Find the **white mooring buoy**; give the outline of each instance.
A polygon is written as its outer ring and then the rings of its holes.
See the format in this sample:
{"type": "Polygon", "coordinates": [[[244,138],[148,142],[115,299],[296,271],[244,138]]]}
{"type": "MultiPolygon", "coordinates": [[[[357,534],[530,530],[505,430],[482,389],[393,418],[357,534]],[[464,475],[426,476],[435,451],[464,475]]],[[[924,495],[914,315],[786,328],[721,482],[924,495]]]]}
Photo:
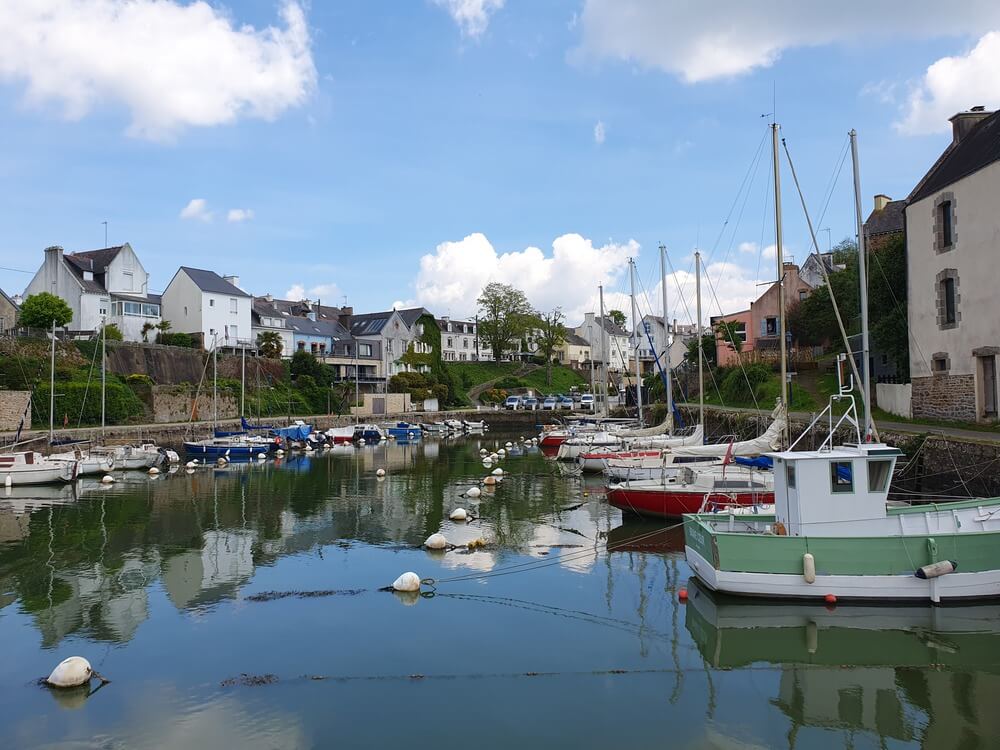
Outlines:
{"type": "Polygon", "coordinates": [[[113,477],[109,474],[107,474],[102,477],[101,482],[105,484],[109,484],[114,482],[115,481],[113,477]]]}
{"type": "Polygon", "coordinates": [[[386,474],[385,469],[381,468],[378,468],[376,472],[376,476],[381,478],[385,476],[386,474]]]}
{"type": "Polygon", "coordinates": [[[497,482],[497,478],[491,475],[487,475],[482,481],[483,484],[487,486],[494,486],[497,482]]]}
{"type": "Polygon", "coordinates": [[[448,545],[446,537],[440,533],[434,533],[427,538],[424,543],[424,547],[431,550],[444,550],[448,545]]]}
{"type": "Polygon", "coordinates": [[[96,674],[87,659],[77,656],[72,656],[65,659],[56,666],[45,681],[50,686],[62,688],[78,687],[89,682],[96,674]]]}
{"type": "Polygon", "coordinates": [[[497,476],[498,477],[503,475],[504,474],[504,470],[502,468],[498,467],[494,469],[493,468],[492,474],[493,476],[497,476]]]}
{"type": "Polygon", "coordinates": [[[160,474],[160,470],[156,467],[152,467],[148,470],[148,474],[151,476],[155,476],[159,474],[160,474]]]}
{"type": "Polygon", "coordinates": [[[468,515],[467,511],[463,508],[457,508],[451,512],[449,516],[450,520],[454,521],[463,522],[468,520],[468,515]]]}
{"type": "Polygon", "coordinates": [[[468,489],[463,495],[470,498],[477,498],[481,496],[481,490],[478,486],[473,486],[468,489]]]}
{"type": "Polygon", "coordinates": [[[392,585],[393,590],[403,592],[416,592],[420,590],[420,580],[416,573],[412,572],[406,572],[397,578],[392,585]]]}

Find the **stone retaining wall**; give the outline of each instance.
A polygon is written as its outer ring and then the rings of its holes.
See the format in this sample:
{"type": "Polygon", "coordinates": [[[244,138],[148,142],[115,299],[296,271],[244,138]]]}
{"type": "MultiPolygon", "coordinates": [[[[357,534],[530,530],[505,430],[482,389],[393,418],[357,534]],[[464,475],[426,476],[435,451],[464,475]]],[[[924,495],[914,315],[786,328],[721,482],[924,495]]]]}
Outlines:
{"type": "MultiPolygon", "coordinates": [[[[188,421],[191,417],[196,389],[190,389],[174,386],[153,386],[152,391],[152,401],[151,405],[154,422],[159,424],[188,421]]],[[[218,415],[220,419],[231,419],[239,416],[238,400],[230,395],[220,393],[218,397],[218,415]]],[[[195,420],[210,420],[213,415],[213,401],[211,393],[202,393],[198,399],[195,414],[195,420]]]]}
{"type": "Polygon", "coordinates": [[[20,391],[0,390],[0,430],[17,431],[21,418],[25,416],[24,430],[31,430],[31,412],[27,409],[31,396],[31,391],[20,391]]]}
{"type": "Polygon", "coordinates": [[[928,377],[912,377],[912,417],[917,418],[929,418],[956,421],[976,422],[975,375],[954,375],[939,374],[928,377]]]}

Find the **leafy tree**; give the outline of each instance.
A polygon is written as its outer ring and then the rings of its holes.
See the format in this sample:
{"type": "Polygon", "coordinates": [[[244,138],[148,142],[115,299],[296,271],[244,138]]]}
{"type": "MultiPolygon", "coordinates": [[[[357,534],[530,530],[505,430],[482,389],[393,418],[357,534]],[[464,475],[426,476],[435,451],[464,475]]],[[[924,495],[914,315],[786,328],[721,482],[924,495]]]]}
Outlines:
{"type": "Polygon", "coordinates": [[[565,318],[558,307],[547,313],[536,313],[536,325],[539,332],[535,341],[538,353],[544,357],[546,366],[546,384],[551,387],[552,381],[552,363],[555,352],[566,340],[567,330],[562,322],[565,318]]]}
{"type": "Polygon", "coordinates": [[[156,325],[156,327],[161,333],[165,333],[169,332],[172,327],[172,323],[168,320],[165,319],[156,325]]]}
{"type": "Polygon", "coordinates": [[[68,304],[61,298],[48,292],[41,292],[27,297],[22,303],[19,314],[20,325],[30,328],[43,329],[48,329],[52,327],[54,320],[56,327],[64,327],[71,322],[73,315],[72,311],[68,304]]]}
{"type": "Polygon", "coordinates": [[[157,326],[152,323],[148,321],[143,324],[141,330],[142,338],[143,342],[148,342],[148,337],[149,333],[156,329],[157,326]]]}
{"type": "Polygon", "coordinates": [[[869,256],[868,270],[869,290],[869,315],[872,344],[896,362],[898,376],[905,378],[909,376],[909,334],[907,316],[907,266],[905,246],[902,237],[897,237],[869,256]]]}
{"type": "MultiPolygon", "coordinates": [[[[716,363],[716,336],[712,333],[705,333],[701,338],[704,362],[706,367],[715,367],[716,363]]],[[[685,355],[685,360],[693,367],[697,367],[698,363],[698,338],[691,338],[687,344],[687,351],[685,355]]]]}
{"type": "Polygon", "coordinates": [[[275,331],[262,331],[257,338],[257,347],[260,352],[265,358],[274,359],[279,359],[283,349],[283,342],[279,333],[275,331]]]}
{"type": "Polygon", "coordinates": [[[624,329],[626,325],[626,314],[622,311],[617,309],[613,309],[607,312],[607,318],[621,328],[624,329]]]}
{"type": "Polygon", "coordinates": [[[329,368],[323,364],[310,352],[300,350],[293,354],[290,365],[291,375],[296,379],[301,376],[311,377],[319,387],[328,387],[332,380],[329,368]]]}
{"type": "Polygon", "coordinates": [[[104,335],[106,340],[115,341],[123,341],[124,339],[123,334],[116,324],[113,323],[104,325],[104,335]]]}
{"type": "Polygon", "coordinates": [[[731,350],[738,354],[742,351],[742,340],[741,335],[745,333],[745,323],[734,321],[718,321],[715,326],[715,331],[719,339],[723,341],[731,350]]]}
{"type": "Polygon", "coordinates": [[[484,287],[477,301],[479,308],[479,328],[480,336],[491,348],[495,362],[499,363],[504,353],[513,349],[513,344],[525,331],[529,326],[533,316],[532,308],[523,292],[509,285],[497,282],[493,282],[484,287]]]}

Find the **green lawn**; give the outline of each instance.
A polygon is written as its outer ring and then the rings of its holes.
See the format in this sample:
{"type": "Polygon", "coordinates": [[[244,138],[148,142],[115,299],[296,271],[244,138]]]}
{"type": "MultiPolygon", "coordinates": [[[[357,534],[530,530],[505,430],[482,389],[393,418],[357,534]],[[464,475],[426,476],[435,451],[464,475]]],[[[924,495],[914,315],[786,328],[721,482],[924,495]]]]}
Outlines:
{"type": "Polygon", "coordinates": [[[586,381],[575,371],[566,367],[553,365],[551,385],[547,384],[545,366],[519,379],[528,387],[545,394],[553,394],[558,393],[567,394],[572,386],[583,386],[586,381]]]}
{"type": "MultiPolygon", "coordinates": [[[[499,378],[510,377],[521,368],[521,364],[508,362],[498,364],[490,362],[449,362],[444,365],[451,374],[460,390],[465,392],[479,385],[499,378]]],[[[553,365],[552,370],[552,384],[547,385],[544,365],[525,375],[517,378],[518,387],[529,388],[540,393],[567,393],[571,386],[579,386],[585,383],[584,379],[570,368],[553,365]]]]}
{"type": "MultiPolygon", "coordinates": [[[[780,377],[775,373],[770,379],[758,385],[756,389],[756,404],[751,400],[737,403],[723,402],[714,384],[710,379],[706,381],[705,398],[705,403],[718,406],[728,406],[744,408],[756,408],[764,410],[769,410],[773,409],[780,392],[780,377]]],[[[816,401],[810,393],[793,382],[791,389],[791,411],[817,411],[816,401]]]]}

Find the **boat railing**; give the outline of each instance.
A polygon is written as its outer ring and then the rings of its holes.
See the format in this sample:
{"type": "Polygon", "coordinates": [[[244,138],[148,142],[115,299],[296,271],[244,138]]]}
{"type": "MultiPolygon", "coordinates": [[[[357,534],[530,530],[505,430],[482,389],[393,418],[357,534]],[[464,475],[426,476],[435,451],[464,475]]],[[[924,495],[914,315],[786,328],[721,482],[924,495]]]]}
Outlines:
{"type": "Polygon", "coordinates": [[[791,445],[788,450],[794,450],[796,446],[818,424],[826,417],[828,434],[817,450],[832,450],[835,436],[837,432],[845,423],[854,429],[855,442],[860,445],[862,441],[855,397],[853,396],[854,384],[853,376],[849,375],[845,384],[841,365],[846,359],[846,354],[840,354],[838,358],[838,392],[830,396],[827,406],[813,419],[807,427],[791,445]],[[837,419],[834,424],[834,403],[847,402],[847,409],[837,419]]]}

